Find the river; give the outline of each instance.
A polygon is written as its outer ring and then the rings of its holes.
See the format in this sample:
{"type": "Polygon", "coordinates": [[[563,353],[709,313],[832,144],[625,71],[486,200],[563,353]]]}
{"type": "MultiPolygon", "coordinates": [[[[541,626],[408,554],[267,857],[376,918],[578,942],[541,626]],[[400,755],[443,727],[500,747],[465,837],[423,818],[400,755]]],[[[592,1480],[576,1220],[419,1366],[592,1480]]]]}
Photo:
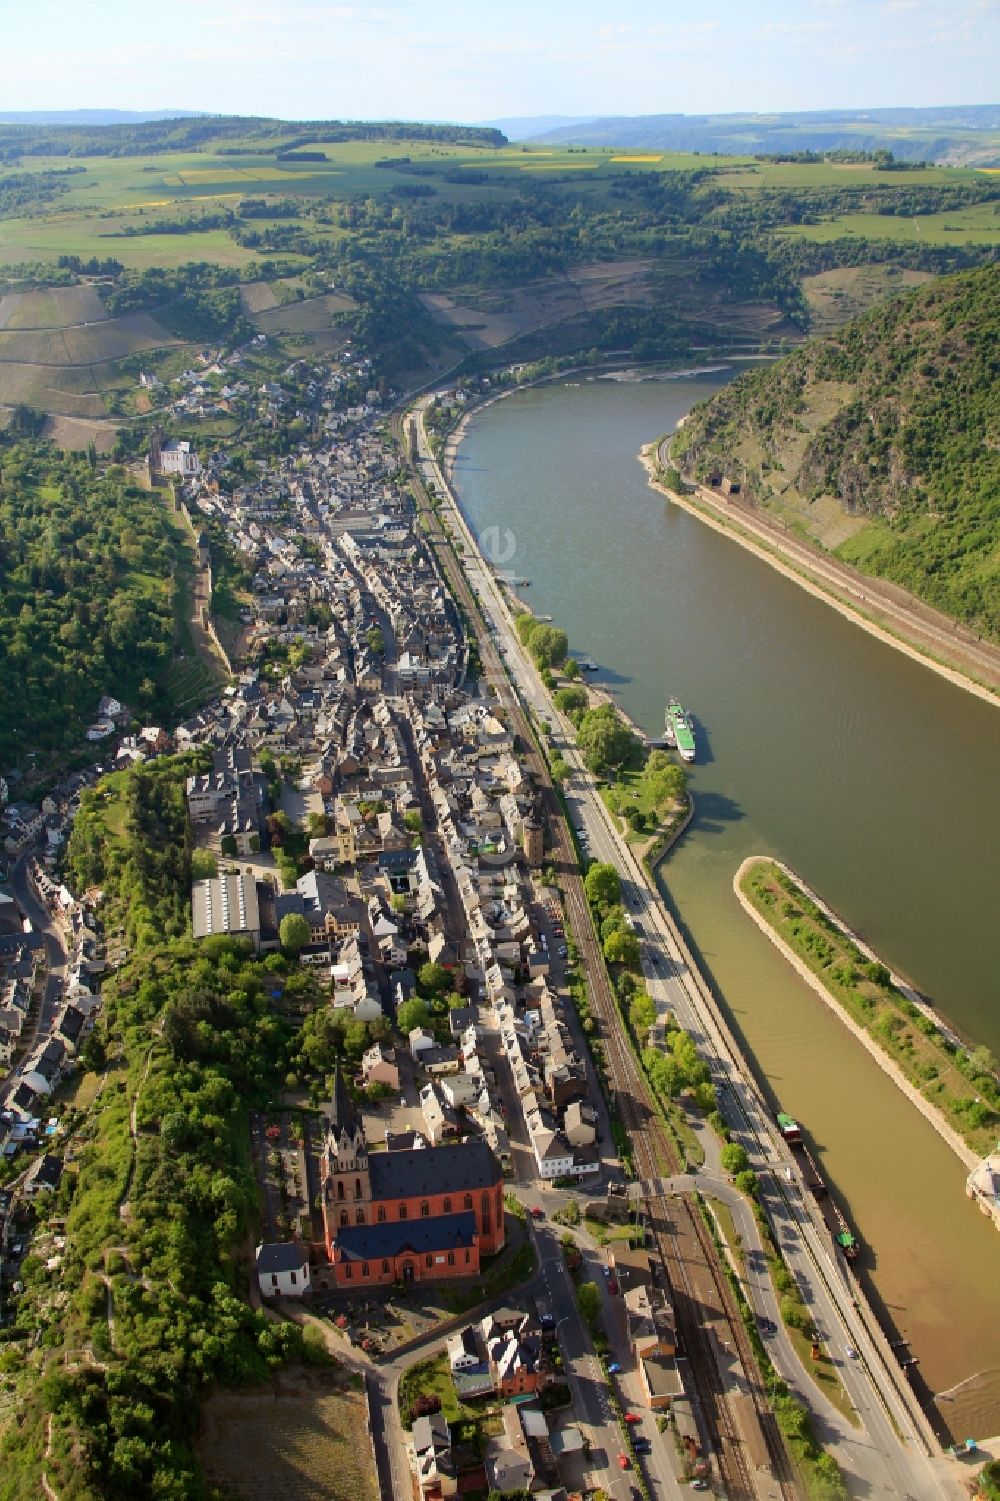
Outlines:
{"type": "Polygon", "coordinates": [[[1000,712],[877,640],[648,487],[636,453],[729,377],[718,374],[631,382],[577,379],[511,395],[473,415],[457,456],[453,478],[468,519],[505,568],[530,580],[530,604],[568,630],[572,652],[602,664],[598,676],[642,728],[659,735],[666,696],[675,693],[696,716],[699,757],[691,779],[698,815],[661,870],[661,884],[776,1100],[803,1123],[866,1246],[868,1291],[911,1347],[946,1427],[961,1437],[1000,1434],[1000,1237],[964,1196],[964,1170],[958,1160],[742,913],[731,890],[734,872],[745,854],[773,853],[795,868],[891,966],[915,984],[965,1036],[1000,1053],[995,916],[1000,871],[1000,712]]]}

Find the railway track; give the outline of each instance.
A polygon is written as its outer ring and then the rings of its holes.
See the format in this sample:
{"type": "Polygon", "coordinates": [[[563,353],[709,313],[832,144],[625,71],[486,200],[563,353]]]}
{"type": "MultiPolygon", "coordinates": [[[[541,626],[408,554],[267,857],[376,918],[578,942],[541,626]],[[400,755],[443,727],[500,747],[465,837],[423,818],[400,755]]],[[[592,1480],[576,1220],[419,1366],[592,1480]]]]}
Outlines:
{"type": "MultiPolygon", "coordinates": [[[[651,1201],[649,1220],[657,1250],[671,1286],[678,1334],[691,1369],[704,1424],[728,1501],[758,1501],[777,1492],[782,1501],[797,1501],[798,1494],[785,1446],[762,1386],[752,1347],[711,1236],[689,1194],[672,1200],[669,1218],[662,1195],[651,1201]],[[735,1353],[741,1370],[742,1399],[720,1368],[720,1342],[735,1353]],[[767,1490],[747,1454],[751,1448],[768,1456],[767,1490]],[[747,1423],[756,1424],[757,1434],[747,1434],[747,1423]]],[[[419,465],[411,461],[403,434],[401,413],[391,418],[391,429],[407,462],[427,536],[440,567],[476,635],[483,668],[521,742],[525,764],[540,794],[552,839],[552,858],[560,877],[570,927],[581,954],[594,1012],[598,1018],[615,1105],[632,1143],[636,1176],[647,1181],[681,1170],[674,1144],[652,1104],[645,1078],[623,1032],[623,1024],[595,933],[575,850],[560,803],[528,717],[489,632],[479,627],[479,608],[458,557],[428,497],[419,465]]]]}

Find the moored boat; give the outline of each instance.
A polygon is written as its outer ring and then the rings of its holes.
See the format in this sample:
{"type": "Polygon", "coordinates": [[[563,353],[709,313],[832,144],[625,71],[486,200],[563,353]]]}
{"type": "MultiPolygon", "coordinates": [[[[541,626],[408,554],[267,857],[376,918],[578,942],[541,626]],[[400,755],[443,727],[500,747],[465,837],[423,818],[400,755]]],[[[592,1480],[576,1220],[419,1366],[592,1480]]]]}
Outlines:
{"type": "Polygon", "coordinates": [[[796,1147],[802,1145],[802,1136],[801,1129],[796,1121],[786,1113],[782,1112],[777,1114],[777,1123],[784,1139],[790,1146],[796,1147]]]}
{"type": "Polygon", "coordinates": [[[694,732],[690,716],[685,711],[679,701],[673,698],[668,702],[665,719],[665,738],[670,745],[672,734],[674,744],[682,760],[689,763],[694,761],[696,752],[694,732]]]}

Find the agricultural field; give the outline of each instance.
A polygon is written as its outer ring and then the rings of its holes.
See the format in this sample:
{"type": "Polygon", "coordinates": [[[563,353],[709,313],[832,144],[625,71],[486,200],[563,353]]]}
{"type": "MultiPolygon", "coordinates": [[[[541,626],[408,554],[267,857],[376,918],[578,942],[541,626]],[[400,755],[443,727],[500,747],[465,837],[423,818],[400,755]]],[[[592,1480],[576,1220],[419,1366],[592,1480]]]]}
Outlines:
{"type": "Polygon", "coordinates": [[[846,237],[855,237],[868,240],[890,240],[904,245],[951,246],[1000,244],[1000,219],[994,203],[980,203],[942,212],[911,217],[863,213],[838,215],[816,223],[785,226],[780,234],[823,243],[846,237]]]}
{"type": "Polygon", "coordinates": [[[601,263],[571,271],[561,278],[549,278],[523,287],[473,293],[460,300],[441,293],[427,293],[420,298],[435,320],[446,326],[470,349],[495,348],[530,330],[548,326],[593,309],[627,303],[647,307],[654,296],[648,277],[650,263],[645,261],[601,263]]]}
{"type": "Polygon", "coordinates": [[[901,172],[881,170],[875,162],[770,162],[748,158],[744,161],[732,158],[716,158],[723,169],[718,179],[721,185],[733,189],[806,189],[821,190],[835,188],[873,189],[878,188],[901,189],[932,186],[937,187],[977,181],[982,177],[976,170],[933,166],[901,172]]]}
{"type": "Polygon", "coordinates": [[[105,419],[107,410],[90,367],[50,367],[19,363],[0,363],[0,406],[12,406],[23,403],[37,410],[71,417],[105,419]]]}
{"type": "Polygon", "coordinates": [[[270,307],[262,308],[251,314],[252,321],[263,332],[271,336],[277,334],[313,333],[326,332],[330,330],[334,313],[356,311],[357,303],[345,294],[331,293],[322,296],[289,302],[279,302],[270,307]]]}
{"type": "Polygon", "coordinates": [[[60,288],[46,288],[27,292],[11,293],[0,297],[0,331],[7,331],[66,327],[105,320],[109,316],[96,288],[90,284],[60,288]]]}
{"type": "Polygon", "coordinates": [[[215,269],[240,278],[238,312],[268,338],[268,358],[330,357],[354,331],[396,389],[423,382],[467,356],[483,360],[506,345],[513,359],[535,359],[602,347],[670,357],[686,347],[756,348],[764,341],[797,338],[809,322],[820,332],[910,283],[884,270],[837,285],[818,278],[800,293],[797,277],[857,256],[788,242],[867,238],[899,243],[898,261],[926,273],[947,268],[942,251],[962,265],[1000,241],[994,202],[965,202],[991,190],[988,173],[938,167],[886,172],[876,161],[778,161],[645,149],[481,144],[440,139],[308,140],[298,158],[275,154],[292,132],[279,124],[263,135],[248,122],[224,122],[202,150],[165,150],[139,156],[26,156],[0,172],[0,194],[8,175],[38,174],[37,194],[0,221],[0,284],[31,286],[61,256],[73,255],[118,284],[20,291],[0,298],[0,406],[25,403],[59,420],[95,423],[86,440],[106,440],[102,422],[143,419],[161,400],[137,388],[140,365],[165,381],[185,368],[203,341],[221,344],[236,331],[237,316],[215,269]],[[910,211],[956,205],[918,218],[869,212],[897,192],[910,211]],[[164,273],[154,295],[129,289],[153,268],[164,273]],[[101,297],[141,309],[110,318],[101,297]]]}
{"type": "Polygon", "coordinates": [[[279,1495],[285,1501],[377,1501],[378,1492],[372,1454],[366,1431],[365,1398],[337,1372],[304,1369],[276,1373],[269,1388],[241,1394],[219,1392],[206,1403],[197,1453],[207,1478],[236,1501],[270,1501],[279,1495]]]}
{"type": "MultiPolygon", "coordinates": [[[[326,162],[276,160],[272,154],[234,156],[188,152],[146,157],[86,157],[73,160],[79,170],[50,212],[0,221],[0,264],[50,260],[69,252],[85,258],[113,256],[128,267],[175,266],[191,259],[243,268],[252,258],[251,252],[235,244],[224,228],[193,229],[185,233],[143,233],[149,221],[235,210],[243,198],[383,198],[424,185],[447,202],[475,204],[487,198],[514,198],[526,181],[571,181],[574,188],[603,197],[623,173],[719,170],[718,184],[737,192],[848,187],[913,188],[982,180],[982,174],[968,169],[931,168],[900,173],[880,171],[873,163],[768,163],[749,158],[616,150],[456,146],[426,142],[312,142],[310,149],[324,152],[326,162]]],[[[64,158],[31,158],[32,171],[62,168],[64,158]]]]}
{"type": "Polygon", "coordinates": [[[0,364],[15,363],[61,366],[79,366],[99,364],[123,358],[130,354],[173,346],[181,342],[147,313],[138,312],[85,324],[73,324],[63,328],[0,328],[0,364]]]}

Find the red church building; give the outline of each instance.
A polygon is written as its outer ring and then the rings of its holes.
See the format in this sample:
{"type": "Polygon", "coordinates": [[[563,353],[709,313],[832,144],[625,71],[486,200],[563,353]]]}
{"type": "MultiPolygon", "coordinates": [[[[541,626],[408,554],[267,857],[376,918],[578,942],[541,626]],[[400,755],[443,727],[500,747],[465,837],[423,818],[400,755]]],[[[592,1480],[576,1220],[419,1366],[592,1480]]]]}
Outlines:
{"type": "Polygon", "coordinates": [[[486,1142],[478,1139],[448,1145],[379,1152],[369,1156],[362,1123],[338,1069],[322,1157],[322,1201],[327,1248],[336,1287],[345,1288],[478,1275],[481,1257],[496,1254],[504,1245],[503,1179],[500,1166],[486,1142]]]}

